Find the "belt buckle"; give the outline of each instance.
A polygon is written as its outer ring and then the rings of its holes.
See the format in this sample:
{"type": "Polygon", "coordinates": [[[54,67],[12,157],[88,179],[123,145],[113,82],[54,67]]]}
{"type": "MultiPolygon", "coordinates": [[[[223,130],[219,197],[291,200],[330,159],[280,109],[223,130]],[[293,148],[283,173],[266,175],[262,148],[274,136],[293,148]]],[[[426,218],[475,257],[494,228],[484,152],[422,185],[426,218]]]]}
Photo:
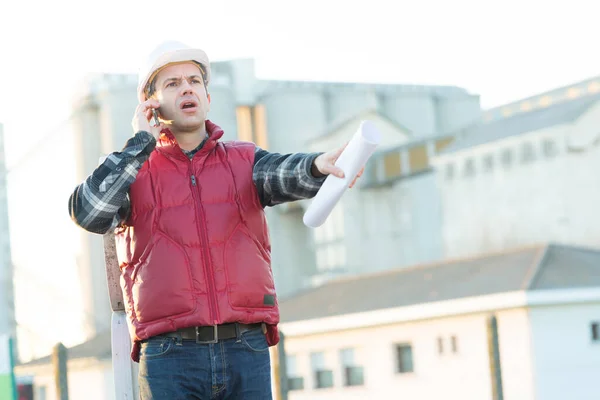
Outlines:
{"type": "Polygon", "coordinates": [[[213,339],[211,340],[205,341],[199,340],[199,327],[195,327],[196,339],[196,343],[199,344],[214,344],[218,343],[218,327],[217,325],[213,325],[213,339]]]}

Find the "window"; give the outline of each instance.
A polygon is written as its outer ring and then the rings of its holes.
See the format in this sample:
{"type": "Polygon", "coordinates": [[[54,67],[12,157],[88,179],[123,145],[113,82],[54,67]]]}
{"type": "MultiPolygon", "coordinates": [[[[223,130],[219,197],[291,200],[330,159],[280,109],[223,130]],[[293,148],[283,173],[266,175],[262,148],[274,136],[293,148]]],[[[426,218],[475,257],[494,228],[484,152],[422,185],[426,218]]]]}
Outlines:
{"type": "Polygon", "coordinates": [[[593,342],[600,342],[600,323],[598,322],[593,322],[591,325],[591,338],[593,342]]]}
{"type": "Polygon", "coordinates": [[[456,354],[458,351],[457,339],[456,336],[452,336],[451,339],[451,344],[452,352],[456,354]]]}
{"type": "Polygon", "coordinates": [[[545,157],[551,158],[557,155],[558,151],[556,144],[553,140],[547,139],[545,140],[544,140],[542,144],[542,149],[545,157]]]}
{"type": "Polygon", "coordinates": [[[447,138],[440,139],[435,142],[435,152],[438,153],[444,149],[447,146],[454,140],[454,137],[445,137],[447,138]]]}
{"type": "Polygon", "coordinates": [[[539,101],[539,105],[543,107],[546,107],[552,104],[552,98],[549,96],[543,96],[539,101]]]}
{"type": "Polygon", "coordinates": [[[252,141],[253,139],[252,125],[251,108],[247,106],[237,107],[236,111],[237,123],[238,139],[244,141],[252,141]]]}
{"type": "Polygon", "coordinates": [[[437,342],[437,346],[438,354],[443,354],[444,350],[443,342],[443,338],[442,337],[438,337],[437,342]]]}
{"type": "Polygon", "coordinates": [[[528,142],[524,143],[523,143],[521,155],[521,161],[524,163],[528,163],[534,160],[534,148],[532,143],[528,142]]]}
{"type": "Polygon", "coordinates": [[[581,93],[581,89],[576,87],[572,87],[567,90],[567,96],[569,99],[573,99],[579,97],[581,93]]]}
{"type": "Polygon", "coordinates": [[[484,172],[489,172],[493,169],[494,159],[493,155],[491,154],[489,154],[485,156],[483,160],[483,168],[484,172]]]}
{"type": "Polygon", "coordinates": [[[464,172],[464,176],[469,177],[474,175],[475,173],[475,164],[473,159],[471,158],[470,158],[466,160],[465,165],[464,172]]]}
{"type": "Polygon", "coordinates": [[[512,161],[512,154],[511,149],[504,149],[501,154],[501,159],[504,166],[510,166],[510,165],[512,161]]]}
{"type": "Polygon", "coordinates": [[[414,368],[413,367],[413,363],[412,346],[409,344],[400,344],[396,345],[397,373],[412,373],[414,368]]]}
{"type": "Polygon", "coordinates": [[[264,105],[260,104],[253,106],[239,106],[236,110],[238,136],[238,140],[254,142],[258,146],[264,149],[268,149],[268,147],[266,113],[264,105]]]}
{"type": "Polygon", "coordinates": [[[530,102],[528,101],[524,101],[526,102],[522,102],[520,106],[521,111],[530,111],[532,108],[532,106],[530,102]]]}
{"type": "Polygon", "coordinates": [[[344,223],[343,206],[341,202],[338,202],[325,222],[319,227],[315,228],[314,233],[316,252],[317,269],[322,272],[340,269],[344,268],[346,264],[346,254],[344,242],[344,223]]]}
{"type": "Polygon", "coordinates": [[[449,164],[446,165],[446,178],[447,180],[451,180],[453,178],[454,174],[454,165],[449,163],[449,164]]]}
{"type": "Polygon", "coordinates": [[[297,390],[304,390],[304,382],[303,377],[299,376],[297,368],[297,361],[295,355],[289,355],[286,359],[287,378],[288,382],[288,387],[290,391],[297,390]]]}
{"type": "Polygon", "coordinates": [[[386,153],[383,157],[384,178],[387,179],[397,177],[402,174],[401,157],[399,151],[392,152],[386,153]]]}
{"type": "Polygon", "coordinates": [[[329,388],[333,387],[333,374],[332,370],[325,367],[325,360],[323,352],[318,352],[316,353],[311,353],[311,366],[313,374],[314,384],[314,389],[329,388]]]}
{"type": "Polygon", "coordinates": [[[424,144],[410,149],[408,155],[409,153],[409,159],[410,173],[415,173],[427,169],[429,165],[427,150],[427,146],[424,144]]]}
{"type": "Polygon", "coordinates": [[[340,350],[340,360],[342,365],[343,377],[343,382],[344,386],[360,386],[364,384],[363,367],[356,364],[354,357],[354,349],[350,348],[340,350]]]}

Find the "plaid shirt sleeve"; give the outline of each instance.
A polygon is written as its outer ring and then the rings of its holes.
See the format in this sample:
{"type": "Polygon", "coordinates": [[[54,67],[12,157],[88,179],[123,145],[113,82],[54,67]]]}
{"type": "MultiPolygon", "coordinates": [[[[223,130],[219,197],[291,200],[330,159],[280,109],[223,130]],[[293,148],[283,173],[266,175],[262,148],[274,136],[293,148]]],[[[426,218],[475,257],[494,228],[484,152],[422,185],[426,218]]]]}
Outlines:
{"type": "Polygon", "coordinates": [[[115,228],[126,219],[129,213],[129,199],[128,192],[131,184],[135,181],[138,171],[156,146],[156,139],[148,132],[140,131],[128,140],[122,151],[111,153],[82,184],[76,187],[69,200],[69,212],[73,221],[82,228],[93,233],[103,234],[115,228]]]}
{"type": "Polygon", "coordinates": [[[311,172],[313,160],[322,153],[297,153],[287,154],[271,153],[256,146],[253,174],[253,179],[258,191],[259,197],[263,207],[270,206],[302,199],[308,199],[314,197],[322,185],[326,177],[315,178],[311,172]]]}

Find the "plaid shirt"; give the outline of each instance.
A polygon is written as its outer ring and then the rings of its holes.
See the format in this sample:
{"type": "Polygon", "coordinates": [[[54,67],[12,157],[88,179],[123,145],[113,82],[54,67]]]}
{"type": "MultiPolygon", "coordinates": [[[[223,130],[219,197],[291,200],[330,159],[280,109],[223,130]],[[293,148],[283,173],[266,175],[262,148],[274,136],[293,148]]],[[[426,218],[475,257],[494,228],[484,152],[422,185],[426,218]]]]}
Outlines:
{"type": "MultiPolygon", "coordinates": [[[[128,191],[142,165],[149,157],[156,145],[156,140],[152,135],[144,131],[140,131],[130,138],[121,152],[111,153],[85,181],[76,187],[69,200],[69,211],[72,219],[82,228],[93,233],[104,234],[114,229],[123,223],[129,215],[130,207],[128,191]]],[[[321,153],[299,153],[287,154],[271,153],[256,146],[253,177],[263,207],[272,206],[286,202],[314,197],[324,181],[325,177],[315,178],[311,172],[313,160],[321,153]]],[[[184,151],[190,158],[203,146],[204,140],[194,151],[184,151]]]]}

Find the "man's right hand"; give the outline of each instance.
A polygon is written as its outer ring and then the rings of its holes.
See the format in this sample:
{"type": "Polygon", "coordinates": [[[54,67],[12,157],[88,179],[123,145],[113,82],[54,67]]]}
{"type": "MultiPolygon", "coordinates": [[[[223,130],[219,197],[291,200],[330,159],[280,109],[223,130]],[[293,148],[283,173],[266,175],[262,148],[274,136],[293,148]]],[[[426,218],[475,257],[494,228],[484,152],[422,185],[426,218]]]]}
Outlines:
{"type": "Polygon", "coordinates": [[[132,121],[132,125],[134,134],[142,130],[150,133],[158,140],[161,130],[164,129],[164,124],[162,123],[157,127],[152,126],[150,122],[152,115],[152,109],[157,109],[161,104],[155,99],[151,98],[144,102],[139,104],[137,108],[134,116],[132,121]]]}

